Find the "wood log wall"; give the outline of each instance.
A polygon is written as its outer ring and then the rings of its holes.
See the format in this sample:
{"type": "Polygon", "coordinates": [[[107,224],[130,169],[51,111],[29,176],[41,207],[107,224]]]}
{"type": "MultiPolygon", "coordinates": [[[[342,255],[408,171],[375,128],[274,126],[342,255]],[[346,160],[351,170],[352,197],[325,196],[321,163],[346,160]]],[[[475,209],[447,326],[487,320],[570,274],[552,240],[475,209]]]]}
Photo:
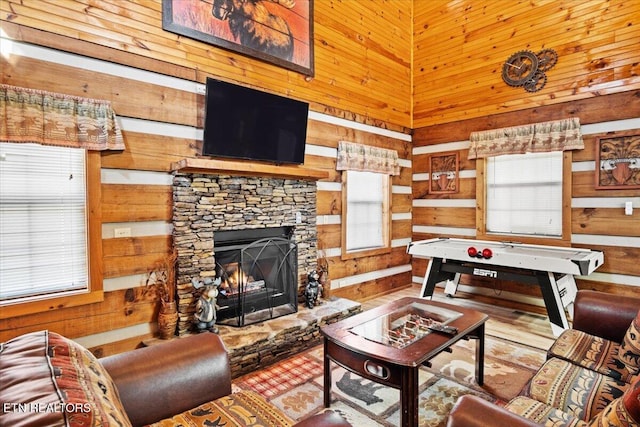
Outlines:
{"type": "MultiPolygon", "coordinates": [[[[585,136],[585,149],[573,153],[571,180],[571,245],[604,250],[605,264],[586,280],[578,280],[578,288],[590,288],[627,295],[640,292],[640,279],[637,264],[640,248],[639,190],[595,190],[595,140],[599,136],[640,129],[640,103],[640,4],[632,1],[589,1],[483,2],[470,0],[457,2],[414,1],[413,116],[413,240],[442,236],[473,238],[476,234],[476,162],[467,160],[470,132],[579,116],[585,136]],[[539,51],[547,48],[556,50],[559,57],[557,64],[547,72],[547,83],[539,92],[531,93],[506,85],[501,78],[502,65],[510,55],[521,50],[539,51]],[[460,152],[460,191],[456,195],[428,195],[427,163],[429,155],[452,151],[460,152]],[[625,201],[632,201],[635,208],[633,216],[625,216],[623,208],[625,201]]],[[[464,277],[461,282],[474,285],[460,288],[493,301],[500,297],[513,300],[499,304],[541,304],[539,291],[536,287],[464,277]]],[[[413,260],[414,282],[420,282],[426,268],[426,260],[413,260]]]]}
{"type": "Polygon", "coordinates": [[[170,163],[197,156],[202,135],[204,106],[203,85],[207,75],[311,102],[305,166],[329,171],[329,179],[318,182],[318,216],[319,244],[329,259],[333,295],[360,297],[411,284],[411,265],[404,249],[411,236],[410,56],[411,14],[404,1],[377,2],[376,8],[366,9],[361,2],[315,1],[315,77],[307,81],[303,75],[163,31],[160,1],[2,1],[2,83],[111,101],[122,125],[127,150],[101,155],[101,199],[104,302],[86,306],[62,308],[32,315],[0,316],[0,342],[28,331],[49,328],[77,340],[102,356],[132,348],[154,334],[157,305],[143,287],[149,271],[168,253],[171,243],[172,201],[170,163]],[[337,141],[346,140],[398,150],[401,159],[402,175],[393,178],[393,254],[389,257],[369,257],[340,263],[341,174],[335,171],[337,141]],[[130,229],[131,237],[114,238],[116,229],[130,229]]]}
{"type": "MultiPolygon", "coordinates": [[[[466,150],[455,142],[467,140],[469,131],[540,118],[536,107],[558,104],[550,115],[557,119],[586,109],[594,113],[590,123],[611,122],[630,116],[617,107],[625,102],[637,118],[637,75],[638,5],[631,1],[548,1],[516,3],[506,8],[481,1],[323,0],[314,1],[315,76],[309,80],[303,75],[162,30],[162,5],[161,1],[53,0],[0,0],[2,83],[111,101],[121,121],[127,149],[121,153],[102,154],[101,200],[104,302],[85,306],[56,309],[28,316],[0,317],[0,342],[27,331],[49,328],[76,339],[98,354],[107,355],[135,347],[154,333],[156,303],[143,291],[146,275],[168,252],[171,242],[170,163],[196,155],[202,135],[203,96],[199,94],[206,77],[210,76],[310,102],[311,108],[305,165],[329,171],[329,179],[318,182],[318,214],[319,246],[327,254],[331,269],[332,293],[358,299],[407,285],[422,272],[423,264],[409,260],[403,248],[410,239],[448,232],[421,228],[433,226],[474,229],[474,164],[462,160],[461,194],[435,205],[423,194],[424,153],[447,149],[466,150]],[[344,262],[340,259],[341,176],[335,171],[335,148],[341,139],[394,149],[400,153],[402,173],[393,179],[393,250],[391,256],[363,258],[344,262]],[[549,76],[548,86],[535,95],[503,85],[498,72],[507,56],[515,50],[554,47],[562,58],[549,76]],[[115,228],[131,228],[131,237],[114,238],[115,228]],[[408,134],[417,127],[415,149],[408,134]],[[606,117],[595,114],[601,108],[610,112],[606,117]],[[496,113],[523,111],[497,118],[496,113]],[[461,207],[455,199],[465,199],[461,207]]],[[[616,292],[628,292],[636,277],[637,234],[625,245],[606,242],[607,280],[597,281],[600,287],[616,292]]],[[[594,195],[588,184],[590,171],[574,171],[573,195],[584,199],[574,209],[574,236],[585,226],[590,235],[598,235],[597,226],[614,210],[586,207],[594,195]]],[[[577,167],[589,164],[591,150],[573,157],[577,167]]]]}
{"type": "MultiPolygon", "coordinates": [[[[556,105],[458,122],[420,128],[414,131],[413,166],[414,177],[413,192],[413,241],[442,236],[468,238],[476,237],[476,188],[478,179],[475,160],[468,160],[470,132],[539,122],[574,116],[580,117],[585,149],[572,152],[572,167],[568,175],[571,180],[571,246],[603,250],[605,262],[594,274],[577,280],[578,289],[594,289],[623,295],[636,295],[640,293],[640,268],[637,261],[640,257],[640,214],[637,208],[640,204],[640,189],[595,190],[595,163],[596,141],[598,137],[621,135],[627,133],[640,134],[640,90],[575,102],[570,105],[556,105]],[[454,194],[434,195],[428,193],[428,158],[433,154],[459,151],[460,159],[460,191],[454,194]],[[624,201],[631,201],[635,207],[630,217],[624,213],[624,201]]],[[[542,306],[541,293],[537,287],[510,282],[503,282],[463,275],[460,289],[491,300],[502,299],[510,300],[499,304],[520,306],[529,305],[542,306]]],[[[413,259],[414,282],[421,283],[428,261],[413,259]]]]}

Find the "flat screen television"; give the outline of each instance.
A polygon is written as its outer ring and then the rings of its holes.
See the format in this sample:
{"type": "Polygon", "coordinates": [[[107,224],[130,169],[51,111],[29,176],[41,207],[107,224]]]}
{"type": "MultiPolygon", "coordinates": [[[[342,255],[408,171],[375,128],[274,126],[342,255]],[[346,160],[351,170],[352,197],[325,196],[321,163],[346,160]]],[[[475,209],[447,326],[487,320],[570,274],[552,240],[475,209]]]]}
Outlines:
{"type": "Polygon", "coordinates": [[[304,164],[308,112],[308,103],[209,78],[206,83],[204,132],[202,155],[208,156],[265,161],[280,164],[304,164]]]}

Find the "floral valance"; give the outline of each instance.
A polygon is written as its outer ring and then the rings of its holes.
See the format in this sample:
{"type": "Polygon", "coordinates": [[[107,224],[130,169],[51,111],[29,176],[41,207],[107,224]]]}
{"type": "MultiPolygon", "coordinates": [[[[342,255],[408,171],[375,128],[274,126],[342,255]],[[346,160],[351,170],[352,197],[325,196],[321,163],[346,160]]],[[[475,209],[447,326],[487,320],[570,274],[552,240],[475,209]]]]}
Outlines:
{"type": "Polygon", "coordinates": [[[121,131],[116,120],[116,116],[108,101],[90,99],[1,84],[0,89],[0,140],[11,142],[29,142],[50,145],[83,148],[90,150],[123,150],[125,146],[121,131]]]}
{"type": "Polygon", "coordinates": [[[337,165],[336,170],[351,170],[381,173],[392,175],[400,175],[400,169],[397,151],[375,147],[344,141],[340,141],[338,147],[337,165]]]}
{"type": "Polygon", "coordinates": [[[468,158],[472,159],[511,154],[521,154],[529,152],[541,152],[562,151],[585,148],[582,137],[578,118],[571,118],[562,120],[545,122],[522,126],[497,129],[471,133],[470,140],[471,144],[468,158]]]}

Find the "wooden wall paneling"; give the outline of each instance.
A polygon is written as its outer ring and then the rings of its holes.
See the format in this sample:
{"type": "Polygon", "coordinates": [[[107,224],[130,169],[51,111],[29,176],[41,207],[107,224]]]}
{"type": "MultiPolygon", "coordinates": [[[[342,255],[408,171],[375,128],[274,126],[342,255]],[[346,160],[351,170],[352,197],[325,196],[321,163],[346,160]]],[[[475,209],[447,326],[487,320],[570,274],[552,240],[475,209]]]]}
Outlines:
{"type": "Polygon", "coordinates": [[[576,280],[578,289],[589,289],[608,293],[618,295],[622,298],[629,296],[637,297],[638,293],[637,286],[631,286],[609,283],[611,282],[606,282],[587,280],[583,280],[580,279],[576,280]]]}
{"type": "Polygon", "coordinates": [[[171,221],[172,217],[172,190],[171,186],[158,185],[112,184],[102,184],[102,210],[103,222],[155,221],[171,221]]]}
{"type": "MultiPolygon", "coordinates": [[[[392,223],[391,232],[391,236],[392,240],[410,238],[411,234],[412,221],[409,219],[405,220],[394,220],[392,223]]],[[[409,263],[410,259],[408,256],[405,262],[409,263]]],[[[403,251],[405,248],[403,245],[403,251]]]]}
{"type": "Polygon", "coordinates": [[[412,203],[411,194],[397,193],[393,193],[391,200],[391,207],[393,213],[404,213],[411,212],[412,207],[412,203]]]}
{"type": "Polygon", "coordinates": [[[355,275],[372,272],[401,265],[409,264],[410,257],[406,252],[405,246],[393,248],[389,254],[381,256],[377,255],[346,260],[341,261],[339,256],[330,260],[330,276],[332,279],[347,278],[355,275]]]}
{"type": "Polygon", "coordinates": [[[475,228],[476,222],[476,208],[440,207],[413,207],[413,218],[414,224],[421,225],[440,226],[449,227],[475,228]]]}
{"type": "Polygon", "coordinates": [[[640,276],[640,262],[637,261],[640,259],[640,248],[636,247],[619,246],[591,245],[573,244],[574,247],[581,247],[586,249],[599,250],[604,253],[604,264],[597,270],[598,272],[636,276],[640,276]]]}
{"type": "Polygon", "coordinates": [[[404,159],[410,158],[411,154],[411,143],[392,137],[370,132],[365,130],[342,126],[338,124],[325,122],[310,119],[307,131],[307,143],[330,148],[337,148],[338,142],[342,140],[377,147],[386,148],[398,151],[399,158],[404,159]]]}
{"type": "Polygon", "coordinates": [[[630,216],[625,215],[622,205],[620,208],[572,208],[572,222],[571,233],[578,234],[607,235],[633,237],[640,237],[640,232],[639,221],[640,213],[637,213],[638,209],[634,209],[634,214],[630,216]]]}
{"type": "Polygon", "coordinates": [[[129,351],[141,347],[143,342],[154,337],[154,333],[150,333],[135,337],[114,342],[101,344],[94,346],[86,346],[87,349],[98,358],[100,358],[129,351]]]}
{"type": "Polygon", "coordinates": [[[196,157],[198,141],[187,138],[181,138],[130,131],[123,131],[123,137],[126,148],[122,151],[108,151],[102,152],[102,164],[104,168],[150,171],[171,172],[171,163],[190,157],[196,157]]]}
{"type": "Polygon", "coordinates": [[[106,74],[102,74],[69,66],[23,57],[16,61],[7,61],[4,57],[0,60],[3,68],[3,83],[18,86],[44,90],[71,95],[111,101],[113,108],[117,115],[193,126],[197,126],[197,117],[193,107],[196,103],[196,94],[171,88],[106,74]],[[50,78],[56,76],[55,80],[50,78]]]}
{"type": "Polygon", "coordinates": [[[475,178],[460,178],[459,183],[459,193],[442,194],[428,195],[429,185],[429,180],[419,181],[415,181],[412,190],[413,199],[417,200],[430,198],[445,199],[475,199],[476,195],[476,182],[475,178]]]}
{"type": "Polygon", "coordinates": [[[167,235],[163,236],[150,236],[104,239],[102,243],[104,258],[104,278],[118,277],[136,274],[148,273],[154,268],[153,266],[158,265],[170,254],[172,240],[170,236],[167,235]]]}
{"type": "Polygon", "coordinates": [[[578,197],[582,198],[587,197],[638,197],[638,191],[631,189],[614,189],[598,190],[594,188],[595,178],[595,171],[573,172],[573,197],[578,197]]]}
{"type": "MultiPolygon", "coordinates": [[[[377,6],[359,12],[350,7],[350,2],[343,3],[319,2],[315,3],[315,45],[316,77],[308,81],[301,75],[279,67],[162,30],[160,4],[138,5],[134,3],[91,2],[87,4],[72,3],[19,2],[8,0],[0,4],[3,17],[9,17],[13,23],[46,30],[55,35],[71,35],[70,42],[79,39],[104,49],[133,53],[141,58],[140,63],[153,59],[196,73],[196,81],[204,82],[206,75],[213,75],[223,79],[318,103],[406,127],[410,126],[410,100],[411,14],[380,14],[377,6]],[[345,38],[340,29],[356,29],[364,14],[369,22],[375,23],[366,31],[360,32],[348,50],[331,51],[330,46],[345,38]],[[371,92],[387,93],[387,102],[380,102],[371,92]],[[322,26],[323,16],[340,16],[329,22],[328,27],[322,26]],[[388,20],[395,23],[393,31],[384,31],[388,20]],[[382,36],[387,40],[384,44],[379,41],[382,36]]],[[[401,9],[406,2],[399,0],[378,3],[386,10],[401,9]]]]}
{"type": "Polygon", "coordinates": [[[152,71],[188,80],[195,80],[196,72],[190,67],[180,66],[163,61],[145,57],[129,52],[113,48],[96,49],[96,45],[92,43],[30,27],[21,26],[13,22],[3,21],[2,26],[4,32],[12,39],[49,47],[62,51],[68,51],[88,57],[92,57],[120,64],[134,66],[141,69],[152,71]]]}
{"type": "Polygon", "coordinates": [[[322,248],[341,248],[341,224],[317,224],[318,238],[318,246],[322,248]]]}
{"type": "MultiPolygon", "coordinates": [[[[394,185],[411,186],[413,178],[413,164],[412,167],[402,167],[401,165],[400,171],[400,175],[392,177],[392,184],[394,185]]],[[[407,157],[402,157],[399,152],[400,159],[402,164],[402,160],[411,160],[411,156],[407,157]]]]}
{"type": "Polygon", "coordinates": [[[145,295],[141,289],[128,289],[106,292],[103,303],[68,308],[60,310],[52,310],[40,313],[36,316],[30,315],[3,319],[0,323],[0,342],[25,333],[46,329],[54,331],[71,338],[81,337],[135,325],[149,323],[153,321],[156,304],[149,295],[145,295]]]}
{"type": "Polygon", "coordinates": [[[353,300],[364,300],[373,296],[377,296],[406,288],[411,286],[411,281],[410,272],[400,274],[381,278],[342,288],[331,289],[331,296],[346,298],[353,300]]]}
{"type": "Polygon", "coordinates": [[[581,125],[633,118],[638,117],[640,110],[640,90],[634,90],[626,92],[600,96],[593,98],[576,100],[565,104],[544,106],[518,111],[467,119],[456,122],[454,127],[449,123],[443,123],[435,125],[416,128],[413,133],[413,145],[417,147],[455,141],[461,141],[468,140],[471,132],[556,120],[562,118],[579,117],[581,125]]]}
{"type": "Polygon", "coordinates": [[[342,210],[342,199],[340,191],[317,191],[317,215],[339,215],[342,210]]]}

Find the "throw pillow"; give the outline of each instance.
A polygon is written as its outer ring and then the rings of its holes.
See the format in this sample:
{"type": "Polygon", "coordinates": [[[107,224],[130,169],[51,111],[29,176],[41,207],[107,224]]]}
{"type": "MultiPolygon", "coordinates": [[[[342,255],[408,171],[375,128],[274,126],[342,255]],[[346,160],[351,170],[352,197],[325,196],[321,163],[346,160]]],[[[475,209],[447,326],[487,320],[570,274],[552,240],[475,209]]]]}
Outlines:
{"type": "Polygon", "coordinates": [[[627,331],[621,344],[618,354],[618,358],[621,363],[624,364],[628,371],[633,374],[639,373],[640,369],[640,310],[632,322],[627,331]]]}
{"type": "Polygon", "coordinates": [[[613,426],[628,427],[636,427],[640,426],[640,379],[637,379],[632,385],[622,396],[614,400],[589,423],[589,427],[609,427],[613,426]]]}
{"type": "Polygon", "coordinates": [[[3,343],[0,352],[0,377],[2,381],[0,396],[3,406],[0,412],[0,425],[25,426],[39,426],[43,425],[72,427],[131,426],[120,401],[118,393],[111,378],[93,354],[78,344],[56,333],[45,331],[40,331],[23,335],[3,343]]]}

